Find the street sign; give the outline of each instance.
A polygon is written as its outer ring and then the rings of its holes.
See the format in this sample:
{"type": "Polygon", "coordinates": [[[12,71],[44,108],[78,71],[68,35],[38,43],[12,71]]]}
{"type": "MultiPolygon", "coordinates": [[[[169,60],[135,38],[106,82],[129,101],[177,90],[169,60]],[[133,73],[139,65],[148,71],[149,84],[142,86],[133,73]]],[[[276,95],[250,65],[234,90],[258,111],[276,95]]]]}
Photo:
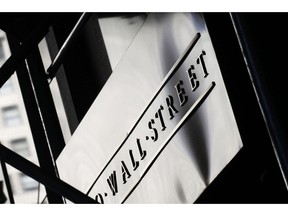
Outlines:
{"type": "Polygon", "coordinates": [[[165,13],[155,14],[151,13],[147,18],[100,93],[57,160],[60,178],[88,195],[100,203],[193,203],[197,198],[237,153],[242,146],[242,143],[217,60],[204,19],[201,14],[177,13],[165,13]]]}

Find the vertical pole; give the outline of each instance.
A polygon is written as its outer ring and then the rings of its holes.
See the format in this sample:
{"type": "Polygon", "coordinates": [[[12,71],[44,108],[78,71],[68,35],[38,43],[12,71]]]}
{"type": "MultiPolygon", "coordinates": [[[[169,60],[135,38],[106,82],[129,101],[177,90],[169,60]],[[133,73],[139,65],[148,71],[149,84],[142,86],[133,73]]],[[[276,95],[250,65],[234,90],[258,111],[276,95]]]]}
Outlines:
{"type": "Polygon", "coordinates": [[[286,91],[286,79],[279,79],[278,75],[275,83],[275,78],[269,75],[273,72],[281,71],[286,69],[286,57],[281,57],[286,55],[287,45],[286,41],[287,35],[286,31],[282,29],[282,24],[285,24],[285,19],[287,15],[276,17],[278,16],[268,16],[264,14],[257,15],[258,17],[247,14],[236,13],[232,13],[231,16],[234,26],[243,54],[254,89],[257,96],[262,113],[278,163],[287,189],[288,189],[288,172],[287,121],[285,122],[287,115],[287,111],[282,108],[285,106],[282,96],[279,104],[278,95],[286,91]],[[267,31],[267,26],[272,23],[274,29],[279,29],[278,34],[273,31],[267,31]],[[256,32],[252,30],[257,29],[256,32]]]}
{"type": "Polygon", "coordinates": [[[8,174],[5,162],[4,162],[1,160],[0,159],[1,165],[1,166],[3,173],[6,186],[10,202],[10,204],[15,204],[15,203],[12,190],[8,174]]]}
{"type": "Polygon", "coordinates": [[[65,148],[65,143],[61,128],[54,103],[47,79],[46,80],[45,72],[40,53],[38,47],[35,47],[32,51],[30,55],[28,55],[27,61],[31,78],[35,92],[36,99],[39,107],[44,124],[46,130],[49,143],[52,153],[54,160],[56,160],[61,152],[65,148]]]}
{"type": "MultiPolygon", "coordinates": [[[[27,69],[23,58],[23,61],[18,67],[17,71],[16,71],[20,88],[21,90],[24,103],[34,142],[40,166],[46,172],[53,176],[57,176],[54,166],[51,153],[50,154],[49,144],[46,136],[46,132],[42,122],[41,116],[39,112],[38,105],[36,100],[31,82],[29,77],[29,73],[27,69]]],[[[62,197],[52,191],[46,187],[47,196],[49,203],[63,203],[62,197]]],[[[8,40],[10,48],[12,55],[17,52],[19,46],[19,42],[15,40],[12,36],[7,35],[8,40]]]]}

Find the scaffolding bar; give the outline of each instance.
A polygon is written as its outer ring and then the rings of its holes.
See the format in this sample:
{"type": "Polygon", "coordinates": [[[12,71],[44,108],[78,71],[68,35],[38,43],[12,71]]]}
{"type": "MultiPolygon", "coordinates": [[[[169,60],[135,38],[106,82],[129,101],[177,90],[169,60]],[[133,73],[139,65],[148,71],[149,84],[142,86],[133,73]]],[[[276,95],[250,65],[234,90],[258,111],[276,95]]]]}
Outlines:
{"type": "Polygon", "coordinates": [[[10,204],[15,204],[15,203],[12,190],[8,174],[7,169],[5,162],[4,162],[1,160],[0,159],[1,165],[1,166],[3,173],[6,186],[8,194],[9,200],[10,200],[10,204]]]}
{"type": "Polygon", "coordinates": [[[2,66],[0,69],[0,89],[10,77],[17,69],[19,65],[25,58],[30,52],[32,48],[38,45],[40,41],[44,38],[47,33],[49,29],[49,26],[47,21],[45,20],[42,24],[35,28],[22,43],[17,51],[17,54],[16,52],[12,54],[2,66]]]}
{"type": "Polygon", "coordinates": [[[95,200],[78,190],[73,187],[60,179],[54,176],[50,175],[42,169],[31,162],[27,160],[21,156],[7,148],[0,143],[0,159],[34,179],[47,187],[54,192],[65,197],[69,200],[75,203],[97,203],[95,200]]]}
{"type": "Polygon", "coordinates": [[[48,76],[49,79],[50,77],[50,83],[55,76],[59,67],[60,67],[63,61],[65,54],[75,39],[79,34],[80,30],[84,27],[86,23],[89,19],[90,15],[90,13],[83,13],[74,27],[65,41],[59,51],[55,58],[47,70],[48,76]]]}
{"type": "MultiPolygon", "coordinates": [[[[24,58],[21,63],[20,63],[16,72],[17,74],[19,85],[21,90],[22,96],[26,111],[32,134],[35,147],[37,154],[38,160],[41,168],[51,175],[57,176],[51,154],[50,153],[49,144],[47,140],[46,135],[45,129],[42,122],[41,116],[39,111],[32,84],[30,80],[29,73],[25,63],[24,58]]],[[[63,203],[62,197],[46,188],[47,196],[50,203],[63,203]]],[[[18,51],[19,47],[19,42],[14,39],[11,35],[7,35],[8,40],[12,55],[18,51]]]]}

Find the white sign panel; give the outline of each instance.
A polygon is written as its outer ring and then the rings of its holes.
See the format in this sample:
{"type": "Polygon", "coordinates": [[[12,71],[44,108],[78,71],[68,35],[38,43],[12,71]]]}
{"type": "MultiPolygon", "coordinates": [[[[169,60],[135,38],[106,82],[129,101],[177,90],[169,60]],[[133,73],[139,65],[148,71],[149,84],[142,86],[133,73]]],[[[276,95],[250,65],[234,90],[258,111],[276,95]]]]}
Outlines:
{"type": "Polygon", "coordinates": [[[150,14],[102,90],[57,161],[60,178],[92,197],[100,203],[193,203],[205,188],[221,171],[239,150],[242,146],[241,140],[214,51],[203,17],[198,14],[150,14]]]}

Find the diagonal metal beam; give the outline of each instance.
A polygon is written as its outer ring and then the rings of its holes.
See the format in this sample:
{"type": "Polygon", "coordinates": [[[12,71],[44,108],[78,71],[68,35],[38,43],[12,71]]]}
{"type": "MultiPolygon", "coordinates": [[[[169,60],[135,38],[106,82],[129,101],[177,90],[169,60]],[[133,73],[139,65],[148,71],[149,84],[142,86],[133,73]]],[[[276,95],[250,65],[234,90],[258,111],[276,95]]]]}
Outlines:
{"type": "Polygon", "coordinates": [[[93,199],[65,182],[58,178],[48,174],[42,169],[26,159],[14,152],[9,149],[0,143],[0,160],[1,160],[19,170],[47,187],[51,190],[60,195],[65,197],[71,201],[75,203],[92,203],[96,204],[97,202],[93,199]]]}
{"type": "Polygon", "coordinates": [[[10,204],[14,204],[15,203],[12,190],[9,177],[7,170],[6,164],[1,160],[0,161],[2,170],[4,177],[5,182],[8,194],[10,202],[10,204]]]}
{"type": "Polygon", "coordinates": [[[59,51],[55,58],[47,70],[48,74],[49,79],[50,77],[50,83],[56,74],[63,61],[64,56],[67,51],[71,46],[76,38],[78,37],[79,33],[89,19],[91,14],[89,13],[83,13],[74,27],[67,38],[62,46],[59,51]]]}
{"type": "Polygon", "coordinates": [[[22,43],[19,48],[17,52],[17,53],[11,55],[7,60],[2,66],[0,69],[0,89],[4,84],[16,70],[21,62],[22,62],[31,51],[31,49],[38,45],[40,41],[44,38],[47,33],[49,29],[49,25],[48,20],[44,20],[42,24],[36,27],[26,38],[22,43]]]}

